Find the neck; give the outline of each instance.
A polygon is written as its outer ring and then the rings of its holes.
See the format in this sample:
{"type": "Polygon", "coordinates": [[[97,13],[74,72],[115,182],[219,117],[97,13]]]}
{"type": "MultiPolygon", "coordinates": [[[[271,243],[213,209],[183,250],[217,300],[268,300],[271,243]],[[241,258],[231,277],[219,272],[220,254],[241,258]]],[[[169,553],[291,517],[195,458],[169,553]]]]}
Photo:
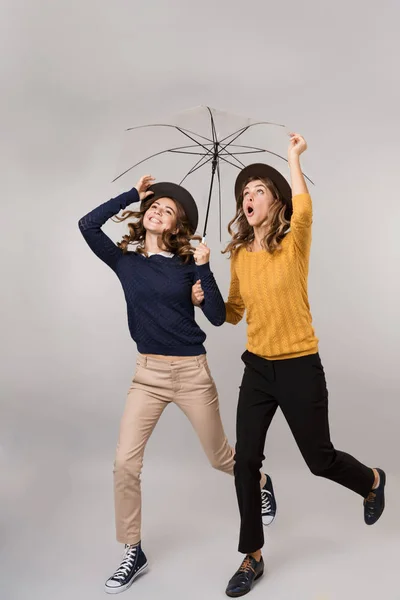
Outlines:
{"type": "Polygon", "coordinates": [[[253,250],[259,250],[263,248],[263,244],[262,243],[268,231],[268,227],[264,226],[262,226],[254,227],[254,233],[253,250]]]}
{"type": "Polygon", "coordinates": [[[166,251],[166,247],[161,244],[161,236],[157,234],[154,234],[146,230],[145,242],[144,247],[146,252],[157,253],[162,251],[166,251]]]}

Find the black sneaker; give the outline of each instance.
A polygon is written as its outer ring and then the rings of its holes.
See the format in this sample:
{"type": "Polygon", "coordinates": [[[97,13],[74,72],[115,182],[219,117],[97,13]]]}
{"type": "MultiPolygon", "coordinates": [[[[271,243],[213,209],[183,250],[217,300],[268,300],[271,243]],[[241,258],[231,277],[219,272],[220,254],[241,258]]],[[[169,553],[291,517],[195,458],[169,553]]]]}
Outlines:
{"type": "Polygon", "coordinates": [[[268,474],[266,483],[262,489],[261,492],[262,509],[261,511],[263,524],[267,526],[272,523],[276,515],[276,511],[277,507],[271,478],[268,474]]]}
{"type": "Polygon", "coordinates": [[[382,514],[385,507],[385,495],[384,490],[386,482],[386,475],[384,471],[378,468],[377,470],[380,477],[380,481],[379,485],[376,489],[372,489],[367,497],[364,501],[364,520],[367,525],[373,525],[379,519],[382,514]]]}
{"type": "Polygon", "coordinates": [[[124,591],[130,587],[134,581],[148,566],[146,557],[139,544],[137,545],[125,545],[125,552],[121,564],[113,575],[106,581],[105,588],[105,592],[110,593],[119,593],[124,591]]]}
{"type": "Polygon", "coordinates": [[[226,595],[230,597],[239,597],[245,595],[252,589],[254,582],[262,576],[264,571],[264,564],[262,556],[258,563],[255,558],[249,555],[248,554],[237,571],[230,580],[226,589],[226,595]]]}

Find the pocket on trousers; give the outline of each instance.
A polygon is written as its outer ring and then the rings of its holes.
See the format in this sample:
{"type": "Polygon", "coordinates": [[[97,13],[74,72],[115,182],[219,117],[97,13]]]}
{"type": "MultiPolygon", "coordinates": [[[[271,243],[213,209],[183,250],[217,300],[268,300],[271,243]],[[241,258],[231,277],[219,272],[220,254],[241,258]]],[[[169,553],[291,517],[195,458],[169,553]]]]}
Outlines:
{"type": "Polygon", "coordinates": [[[204,375],[205,379],[209,385],[211,385],[215,386],[215,383],[213,377],[212,377],[210,369],[207,362],[204,362],[200,367],[200,372],[204,375]]]}
{"type": "Polygon", "coordinates": [[[141,379],[142,380],[144,375],[145,367],[137,362],[135,372],[132,380],[132,384],[137,383],[141,383],[141,379]]]}

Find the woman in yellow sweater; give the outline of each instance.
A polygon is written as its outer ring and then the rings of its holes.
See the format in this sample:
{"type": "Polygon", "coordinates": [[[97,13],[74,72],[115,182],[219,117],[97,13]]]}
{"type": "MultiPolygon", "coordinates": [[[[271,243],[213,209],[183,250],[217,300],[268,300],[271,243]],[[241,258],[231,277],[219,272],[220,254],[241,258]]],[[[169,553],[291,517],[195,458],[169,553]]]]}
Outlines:
{"type": "Polygon", "coordinates": [[[237,439],[235,461],[235,483],[241,519],[239,552],[247,554],[240,567],[231,579],[226,590],[228,596],[237,597],[249,592],[255,580],[262,576],[264,567],[261,551],[264,541],[261,517],[260,474],[267,431],[277,408],[282,410],[302,454],[312,473],[335,481],[364,497],[364,519],[369,526],[378,520],[384,509],[385,472],[367,467],[348,454],[335,449],[330,440],[328,417],[328,396],[323,368],[318,352],[318,340],[314,333],[307,292],[312,219],[312,203],[300,165],[300,155],[308,148],[304,138],[297,134],[291,134],[288,155],[292,188],[279,172],[266,164],[253,164],[241,170],[235,185],[236,215],[228,226],[232,239],[226,250],[231,255],[231,284],[226,310],[226,322],[237,324],[247,312],[247,348],[242,357],[245,367],[237,408],[237,439]]]}

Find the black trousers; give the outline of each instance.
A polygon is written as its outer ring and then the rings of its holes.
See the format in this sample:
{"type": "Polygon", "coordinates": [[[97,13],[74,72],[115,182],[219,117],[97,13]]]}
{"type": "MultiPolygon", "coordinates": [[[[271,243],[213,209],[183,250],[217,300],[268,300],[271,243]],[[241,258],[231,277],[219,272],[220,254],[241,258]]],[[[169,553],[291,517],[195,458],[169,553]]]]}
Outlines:
{"type": "Polygon", "coordinates": [[[246,365],[240,390],[237,412],[237,437],[234,472],[236,489],[241,519],[239,546],[239,552],[248,553],[254,552],[263,546],[264,540],[261,516],[260,471],[264,457],[263,453],[267,431],[278,406],[281,408],[301,452],[312,473],[335,481],[364,497],[368,495],[374,483],[374,472],[348,454],[335,449],[331,443],[328,419],[328,395],[323,367],[318,354],[285,360],[269,361],[247,351],[241,357],[246,365]]]}

